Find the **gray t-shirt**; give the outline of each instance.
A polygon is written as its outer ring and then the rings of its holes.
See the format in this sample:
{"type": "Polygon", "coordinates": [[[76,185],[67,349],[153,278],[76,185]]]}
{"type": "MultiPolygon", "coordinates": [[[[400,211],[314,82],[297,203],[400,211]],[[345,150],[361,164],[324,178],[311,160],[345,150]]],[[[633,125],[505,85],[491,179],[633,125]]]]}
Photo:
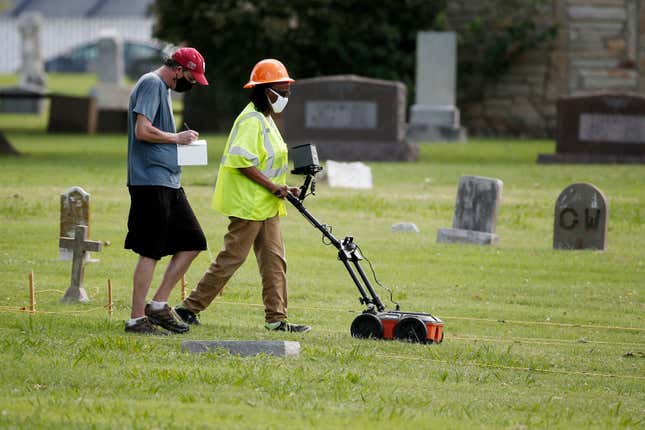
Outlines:
{"type": "Polygon", "coordinates": [[[143,115],[151,121],[152,125],[162,131],[175,133],[176,131],[170,95],[170,89],[161,78],[153,71],[142,76],[135,85],[130,96],[128,123],[128,185],[151,185],[164,186],[176,189],[180,187],[181,170],[177,162],[177,145],[164,143],[153,143],[137,140],[135,136],[135,127],[137,114],[143,115]]]}

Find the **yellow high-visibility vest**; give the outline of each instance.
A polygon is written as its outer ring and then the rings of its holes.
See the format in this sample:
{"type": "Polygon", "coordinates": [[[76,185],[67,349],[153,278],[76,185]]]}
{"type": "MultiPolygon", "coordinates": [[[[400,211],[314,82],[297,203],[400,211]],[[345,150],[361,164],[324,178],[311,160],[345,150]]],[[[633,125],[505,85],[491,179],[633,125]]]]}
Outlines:
{"type": "Polygon", "coordinates": [[[213,209],[227,216],[232,216],[244,219],[261,221],[277,215],[286,215],[285,201],[277,197],[264,187],[243,175],[239,169],[254,166],[275,184],[285,185],[288,168],[288,149],[271,116],[266,117],[256,109],[251,101],[238,116],[229,135],[219,167],[212,203],[213,209]]]}

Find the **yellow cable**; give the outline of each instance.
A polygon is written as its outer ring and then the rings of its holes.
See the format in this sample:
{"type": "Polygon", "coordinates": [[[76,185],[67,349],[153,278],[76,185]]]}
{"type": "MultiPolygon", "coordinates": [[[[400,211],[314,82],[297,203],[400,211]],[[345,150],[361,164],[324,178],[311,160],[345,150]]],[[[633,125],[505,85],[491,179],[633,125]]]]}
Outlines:
{"type": "Polygon", "coordinates": [[[104,306],[100,306],[102,307],[97,307],[81,310],[59,311],[36,311],[33,313],[54,314],[74,314],[87,313],[95,311],[100,309],[102,310],[106,307],[104,306]]]}
{"type": "Polygon", "coordinates": [[[631,342],[615,342],[601,341],[581,339],[577,340],[573,339],[559,339],[537,338],[533,338],[511,337],[503,339],[483,336],[459,336],[448,334],[447,333],[444,340],[476,341],[478,340],[502,343],[523,342],[550,345],[554,345],[561,344],[566,345],[589,344],[612,345],[637,346],[645,346],[641,343],[631,342]]]}
{"type": "MultiPolygon", "coordinates": [[[[619,378],[626,379],[645,380],[645,376],[613,374],[579,371],[557,370],[526,367],[512,366],[507,366],[481,363],[465,362],[453,362],[446,360],[425,357],[385,354],[374,354],[374,356],[385,358],[389,358],[403,360],[421,360],[450,365],[462,365],[474,367],[490,368],[494,369],[518,371],[532,371],[541,373],[560,374],[577,376],[592,377],[619,378]]],[[[158,336],[160,337],[148,337],[151,339],[161,340],[165,342],[170,341],[179,341],[181,339],[158,336]]],[[[345,333],[338,330],[318,329],[317,331],[336,333],[345,333]]]]}
{"type": "MultiPolygon", "coordinates": [[[[525,342],[534,344],[551,345],[584,344],[583,343],[613,345],[642,346],[638,343],[624,342],[589,341],[534,338],[517,338],[511,337],[503,339],[489,337],[469,336],[463,337],[447,334],[446,339],[449,340],[468,341],[479,340],[489,342],[505,343],[520,342],[525,342]]],[[[82,310],[64,311],[45,311],[37,310],[32,312],[25,307],[16,307],[0,306],[0,313],[5,312],[17,312],[49,314],[74,314],[89,313],[98,310],[105,310],[110,306],[106,304],[100,307],[96,307],[82,310]]],[[[507,320],[506,323],[535,324],[539,324],[572,327],[635,330],[641,331],[645,329],[623,327],[586,325],[582,324],[573,324],[507,320]]],[[[263,307],[263,304],[223,301],[217,301],[218,304],[255,307],[263,307]]],[[[459,319],[492,322],[499,322],[498,320],[469,317],[453,317],[443,317],[449,319],[459,319]]],[[[292,308],[309,310],[334,311],[334,309],[328,308],[297,306],[292,306],[292,308]]],[[[344,331],[332,330],[325,330],[329,332],[344,333],[344,331]]],[[[60,292],[60,290],[41,290],[40,292],[56,291],[60,292]]]]}
{"type": "Polygon", "coordinates": [[[562,323],[539,321],[506,320],[502,319],[491,319],[472,317],[446,316],[442,316],[441,320],[448,320],[452,319],[459,320],[468,320],[484,322],[519,324],[532,325],[542,325],[575,328],[583,328],[606,329],[618,330],[639,331],[645,331],[645,328],[633,327],[610,326],[570,323],[562,323]]]}
{"type": "Polygon", "coordinates": [[[87,313],[95,311],[99,309],[103,309],[103,310],[107,309],[107,305],[103,305],[105,306],[91,308],[82,310],[60,311],[48,311],[36,310],[32,312],[28,308],[24,307],[4,308],[0,306],[0,313],[7,312],[21,312],[35,314],[66,314],[87,313]]]}
{"type": "Polygon", "coordinates": [[[418,357],[394,355],[382,354],[375,354],[375,356],[386,358],[409,360],[422,360],[446,364],[460,364],[468,366],[489,368],[506,370],[525,371],[531,371],[543,373],[563,374],[567,375],[586,376],[601,377],[645,380],[645,376],[613,374],[607,374],[591,372],[577,371],[559,370],[545,369],[525,367],[496,365],[480,363],[464,362],[448,362],[450,361],[423,357],[418,357]]]}
{"type": "MultiPolygon", "coordinates": [[[[508,366],[468,362],[449,362],[451,361],[424,357],[399,355],[385,354],[374,354],[378,357],[403,360],[417,360],[426,361],[449,365],[458,364],[468,366],[494,369],[546,373],[578,376],[616,378],[641,380],[645,380],[645,376],[614,374],[608,374],[591,372],[545,369],[514,366],[508,366]]],[[[94,311],[98,309],[103,309],[107,306],[97,307],[80,311],[71,311],[57,312],[37,311],[33,313],[56,314],[85,313],[94,311]]],[[[471,338],[462,338],[455,336],[449,336],[448,339],[471,340],[471,338]]],[[[163,339],[164,341],[171,340],[178,341],[182,339],[173,338],[159,337],[159,340],[163,339]]],[[[342,333],[338,330],[323,330],[322,331],[337,333],[342,333]]],[[[20,309],[16,308],[17,312],[30,312],[24,308],[20,309]]],[[[156,337],[149,337],[150,340],[156,337]]]]}
{"type": "MultiPolygon", "coordinates": [[[[616,330],[641,331],[645,331],[645,328],[633,327],[609,326],[569,323],[561,323],[537,321],[531,321],[492,319],[469,317],[447,316],[441,316],[440,318],[445,321],[450,319],[459,320],[468,320],[486,322],[533,325],[542,325],[563,327],[576,328],[612,329],[616,330]]],[[[296,306],[289,306],[293,309],[315,310],[337,312],[337,309],[316,307],[296,306]]],[[[257,307],[263,307],[263,304],[257,304],[237,302],[219,301],[216,303],[233,305],[257,307]]]]}

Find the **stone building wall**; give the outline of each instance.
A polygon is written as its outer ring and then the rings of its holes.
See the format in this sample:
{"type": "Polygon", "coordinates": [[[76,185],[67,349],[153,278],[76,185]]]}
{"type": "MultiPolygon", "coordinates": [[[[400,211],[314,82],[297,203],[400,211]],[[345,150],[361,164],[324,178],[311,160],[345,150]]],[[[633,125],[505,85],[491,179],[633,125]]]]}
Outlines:
{"type": "MultiPolygon", "coordinates": [[[[645,5],[640,6],[640,0],[545,0],[539,7],[539,12],[535,15],[538,26],[556,25],[558,30],[556,39],[516,59],[508,71],[485,84],[482,98],[476,100],[468,94],[459,93],[459,105],[462,115],[462,123],[472,135],[530,136],[534,137],[553,136],[556,122],[556,101],[561,96],[600,91],[645,92],[645,5]]],[[[448,4],[448,23],[453,30],[461,33],[470,21],[478,17],[484,23],[500,23],[498,3],[505,0],[489,0],[478,2],[467,0],[451,0],[448,4]]],[[[536,3],[530,0],[521,0],[528,5],[536,3]]],[[[469,52],[458,52],[461,57],[469,52]]]]}

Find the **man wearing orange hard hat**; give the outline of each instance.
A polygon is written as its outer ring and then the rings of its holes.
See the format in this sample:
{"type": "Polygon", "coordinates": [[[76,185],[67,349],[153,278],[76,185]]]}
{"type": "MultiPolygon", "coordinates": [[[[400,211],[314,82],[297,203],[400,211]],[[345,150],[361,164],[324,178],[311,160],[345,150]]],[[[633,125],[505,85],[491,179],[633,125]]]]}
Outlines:
{"type": "Polygon", "coordinates": [[[298,194],[299,189],[286,186],[288,155],[287,147],[272,117],[282,111],[287,106],[292,80],[282,62],[275,59],[263,59],[255,65],[244,88],[250,89],[250,102],[235,120],[222,156],[212,203],[213,208],[229,218],[230,222],[224,240],[223,248],[203,275],[197,286],[183,302],[175,308],[176,313],[188,324],[199,324],[197,314],[205,309],[222,290],[228,281],[244,261],[253,247],[262,280],[262,294],[265,310],[265,326],[268,330],[298,332],[308,332],[312,327],[287,322],[287,294],[286,261],[279,217],[286,214],[284,199],[288,193],[298,194]]]}

